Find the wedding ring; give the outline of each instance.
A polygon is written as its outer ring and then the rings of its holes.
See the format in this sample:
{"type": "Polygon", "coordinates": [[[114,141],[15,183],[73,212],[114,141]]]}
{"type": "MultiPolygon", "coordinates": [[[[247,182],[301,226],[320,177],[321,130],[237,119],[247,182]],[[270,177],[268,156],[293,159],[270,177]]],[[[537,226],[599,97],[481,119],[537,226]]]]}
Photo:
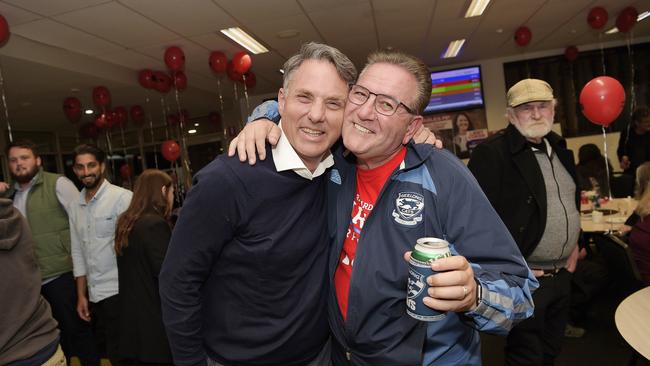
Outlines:
{"type": "Polygon", "coordinates": [[[469,291],[467,287],[466,286],[462,286],[463,292],[463,298],[464,298],[468,295],[469,291]]]}

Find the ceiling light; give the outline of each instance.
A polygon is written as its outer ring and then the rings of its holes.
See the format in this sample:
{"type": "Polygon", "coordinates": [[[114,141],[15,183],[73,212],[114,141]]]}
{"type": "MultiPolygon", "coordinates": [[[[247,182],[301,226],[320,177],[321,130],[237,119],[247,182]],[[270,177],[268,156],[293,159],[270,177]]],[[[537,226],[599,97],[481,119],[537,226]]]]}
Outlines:
{"type": "Polygon", "coordinates": [[[279,70],[280,74],[283,74],[283,76],[285,72],[284,69],[279,69],[278,72],[279,70]]]}
{"type": "Polygon", "coordinates": [[[199,123],[194,123],[194,126],[197,127],[199,126],[199,123]]]}
{"type": "Polygon", "coordinates": [[[241,29],[237,27],[232,27],[234,28],[222,29],[221,32],[222,33],[249,51],[254,54],[266,53],[269,50],[241,29]]]}
{"type": "Polygon", "coordinates": [[[191,129],[187,131],[189,132],[188,133],[190,134],[194,134],[198,131],[195,129],[191,129]]]}
{"type": "Polygon", "coordinates": [[[467,18],[474,17],[482,15],[488,5],[490,1],[491,0],[472,0],[472,1],[464,17],[467,18]]]}
{"type": "Polygon", "coordinates": [[[276,37],[280,38],[281,39],[286,39],[293,38],[299,35],[301,33],[297,30],[293,29],[288,29],[286,30],[281,31],[277,33],[276,32],[276,37]]]}
{"type": "Polygon", "coordinates": [[[87,109],[83,112],[87,115],[89,115],[94,113],[95,112],[91,109],[87,109]]]}
{"type": "Polygon", "coordinates": [[[465,39],[462,39],[458,40],[451,41],[446,51],[442,57],[443,58],[452,58],[457,56],[460,51],[466,40],[465,39]]]}
{"type": "Polygon", "coordinates": [[[614,27],[605,32],[605,34],[614,34],[619,32],[618,28],[616,27],[614,27]]]}

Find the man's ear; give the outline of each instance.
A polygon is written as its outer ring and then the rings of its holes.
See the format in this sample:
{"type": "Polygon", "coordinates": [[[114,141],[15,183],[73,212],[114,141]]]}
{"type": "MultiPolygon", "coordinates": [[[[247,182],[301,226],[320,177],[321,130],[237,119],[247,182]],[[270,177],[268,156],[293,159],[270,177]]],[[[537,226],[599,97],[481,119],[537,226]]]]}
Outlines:
{"type": "Polygon", "coordinates": [[[40,156],[36,157],[36,163],[37,167],[41,167],[42,163],[42,161],[40,156]]]}
{"type": "Polygon", "coordinates": [[[286,101],[286,97],[284,88],[280,88],[278,92],[278,111],[280,115],[281,115],[285,114],[283,112],[286,101]]]}
{"type": "Polygon", "coordinates": [[[406,133],[402,142],[402,144],[406,145],[413,137],[422,125],[423,117],[419,115],[417,115],[409,122],[406,133]]]}

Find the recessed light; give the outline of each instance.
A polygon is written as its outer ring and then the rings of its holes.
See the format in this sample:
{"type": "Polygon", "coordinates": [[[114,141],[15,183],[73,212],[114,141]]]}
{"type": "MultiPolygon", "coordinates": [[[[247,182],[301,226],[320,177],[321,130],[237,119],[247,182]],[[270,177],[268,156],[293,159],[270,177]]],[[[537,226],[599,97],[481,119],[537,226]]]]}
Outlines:
{"type": "Polygon", "coordinates": [[[194,134],[198,131],[195,129],[191,129],[187,131],[189,132],[188,133],[190,134],[194,134]]]}
{"type": "Polygon", "coordinates": [[[78,88],[71,88],[70,91],[72,93],[76,93],[80,92],[80,89],[78,88]]]}
{"type": "Polygon", "coordinates": [[[498,28],[497,30],[496,28],[496,33],[500,34],[503,33],[504,29],[503,31],[503,28],[498,28]]]}
{"type": "Polygon", "coordinates": [[[83,112],[87,115],[89,115],[94,113],[95,112],[91,109],[87,109],[83,112]]]}
{"type": "Polygon", "coordinates": [[[199,123],[194,123],[194,126],[197,127],[199,126],[199,123]]]}
{"type": "Polygon", "coordinates": [[[279,71],[278,69],[279,73],[284,75],[285,72],[284,69],[279,69],[279,71]]]}

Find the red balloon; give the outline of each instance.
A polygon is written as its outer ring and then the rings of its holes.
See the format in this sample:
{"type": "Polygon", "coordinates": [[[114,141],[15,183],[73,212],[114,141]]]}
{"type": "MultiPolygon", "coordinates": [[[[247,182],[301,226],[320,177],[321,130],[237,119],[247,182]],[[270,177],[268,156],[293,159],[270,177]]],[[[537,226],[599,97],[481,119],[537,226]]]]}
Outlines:
{"type": "Polygon", "coordinates": [[[186,74],[182,71],[175,71],[173,74],[174,78],[173,82],[175,87],[178,91],[182,91],[186,89],[187,87],[187,78],[186,74]]]}
{"type": "Polygon", "coordinates": [[[172,140],[165,140],[161,145],[161,153],[165,159],[171,162],[177,160],[180,155],[180,147],[176,141],[172,140]]]}
{"type": "Polygon", "coordinates": [[[638,15],[638,11],[633,7],[629,6],[622,10],[618,16],[616,20],[616,27],[622,32],[627,33],[633,28],[637,21],[638,15]]]}
{"type": "Polygon", "coordinates": [[[131,166],[127,164],[125,164],[120,167],[120,176],[121,176],[123,180],[127,180],[133,176],[133,170],[131,166]]]}
{"type": "Polygon", "coordinates": [[[179,71],[183,69],[185,62],[185,57],[184,53],[181,48],[176,46],[172,46],[167,48],[164,55],[164,59],[165,63],[170,70],[175,71],[179,71]]]}
{"type": "Polygon", "coordinates": [[[216,131],[221,132],[222,128],[222,119],[220,113],[213,111],[208,115],[208,119],[211,125],[213,126],[216,131]]]}
{"type": "Polygon", "coordinates": [[[256,76],[254,72],[252,71],[250,71],[245,74],[244,73],[245,79],[245,83],[246,87],[251,89],[255,87],[256,85],[256,76]]]}
{"type": "Polygon", "coordinates": [[[170,126],[175,126],[179,124],[179,116],[176,114],[168,114],[167,117],[167,124],[170,126]]]}
{"type": "Polygon", "coordinates": [[[119,124],[119,119],[117,113],[114,110],[110,111],[105,111],[108,128],[112,128],[118,126],[119,124]]]}
{"type": "Polygon", "coordinates": [[[79,135],[84,138],[86,138],[97,139],[99,131],[95,124],[88,122],[80,126],[79,131],[79,135]]]}
{"type": "Polygon", "coordinates": [[[10,34],[9,27],[9,26],[4,16],[0,15],[0,46],[5,44],[5,43],[8,39],[10,34]]]}
{"type": "Polygon", "coordinates": [[[151,89],[155,87],[154,74],[152,70],[148,69],[144,69],[144,70],[139,71],[138,78],[140,85],[146,89],[151,89]]]}
{"type": "Polygon", "coordinates": [[[603,28],[607,22],[608,18],[608,12],[603,7],[597,6],[592,8],[589,13],[587,19],[589,26],[593,29],[597,30],[603,28]]]}
{"type": "Polygon", "coordinates": [[[212,51],[209,57],[209,65],[212,70],[216,73],[223,73],[226,71],[228,62],[226,55],[220,51],[212,51]]]}
{"type": "Polygon", "coordinates": [[[135,105],[131,107],[130,111],[130,115],[132,120],[135,124],[140,125],[145,121],[144,109],[139,105],[135,105]]]}
{"type": "Polygon", "coordinates": [[[595,124],[601,125],[607,127],[619,116],[623,109],[625,104],[625,94],[624,89],[620,82],[612,77],[602,76],[593,79],[586,84],[581,91],[579,100],[582,108],[582,112],[588,120],[595,124]]]}
{"type": "Polygon", "coordinates": [[[82,108],[81,103],[78,98],[74,97],[69,97],[64,100],[63,105],[63,109],[64,113],[69,120],[73,123],[77,123],[80,119],[82,115],[82,108]]]}
{"type": "Polygon", "coordinates": [[[160,92],[162,93],[166,93],[170,91],[172,82],[170,77],[165,73],[161,71],[155,71],[154,73],[155,89],[160,92]]]}
{"type": "Polygon", "coordinates": [[[242,74],[237,72],[234,68],[234,64],[232,62],[228,62],[227,69],[227,74],[229,78],[233,81],[243,82],[242,74]]]}
{"type": "Polygon", "coordinates": [[[102,113],[95,116],[95,118],[94,125],[99,129],[103,129],[109,127],[109,118],[107,114],[106,113],[102,113]]]}
{"type": "Polygon", "coordinates": [[[567,47],[564,54],[566,59],[570,62],[572,62],[576,60],[578,56],[579,52],[578,48],[577,47],[572,45],[567,47]]]}
{"type": "Polygon", "coordinates": [[[106,87],[102,86],[98,86],[94,88],[92,93],[93,99],[94,104],[98,107],[107,107],[110,105],[111,101],[111,96],[109,91],[106,87]]]}
{"type": "Polygon", "coordinates": [[[236,72],[240,74],[244,74],[249,71],[252,65],[252,61],[251,56],[245,52],[241,51],[235,54],[232,59],[233,67],[236,72]]]}
{"type": "Polygon", "coordinates": [[[525,26],[520,26],[516,31],[514,37],[515,42],[520,46],[525,46],[529,44],[532,38],[532,34],[529,28],[525,26]]]}
{"type": "Polygon", "coordinates": [[[115,113],[116,117],[116,125],[121,125],[119,126],[125,127],[128,121],[128,113],[125,107],[121,106],[117,107],[115,107],[113,112],[115,113]]]}

